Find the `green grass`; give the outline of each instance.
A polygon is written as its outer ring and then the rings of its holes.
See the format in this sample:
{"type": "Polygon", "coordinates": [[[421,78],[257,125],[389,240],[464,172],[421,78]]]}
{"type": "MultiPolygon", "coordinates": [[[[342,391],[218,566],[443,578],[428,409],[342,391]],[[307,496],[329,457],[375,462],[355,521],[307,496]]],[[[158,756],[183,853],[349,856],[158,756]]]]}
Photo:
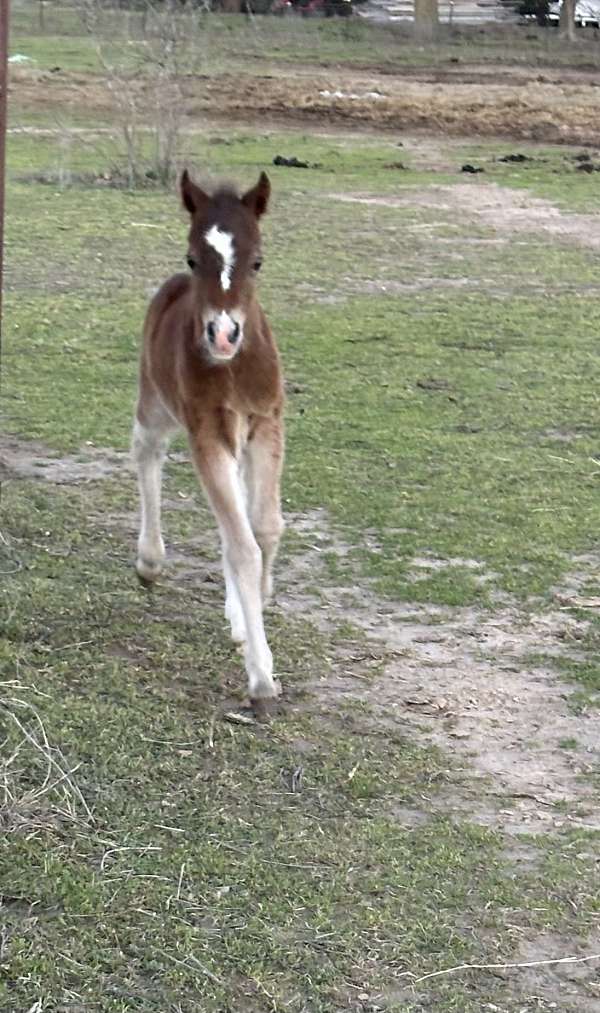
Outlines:
{"type": "MultiPolygon", "coordinates": [[[[325,722],[302,686],[325,673],[335,645],[291,617],[269,620],[276,654],[285,659],[284,683],[295,706],[272,726],[252,729],[223,723],[218,713],[223,693],[238,693],[240,661],[222,639],[218,588],[195,583],[185,587],[185,601],[166,585],[149,594],[136,587],[121,534],[109,521],[134,495],[111,487],[55,489],[21,482],[6,485],[4,505],[11,518],[10,562],[22,568],[9,576],[3,593],[6,639],[1,657],[3,680],[20,680],[3,691],[2,719],[8,757],[20,743],[19,762],[9,765],[11,801],[2,818],[17,821],[0,861],[5,897],[5,985],[0,987],[0,1009],[8,1011],[42,1000],[49,1010],[82,1000],[101,1010],[283,1009],[329,1011],[350,1008],[357,989],[391,1012],[421,1008],[402,975],[510,955],[520,935],[557,929],[586,936],[597,916],[597,898],[587,889],[594,863],[573,833],[555,845],[536,840],[547,856],[533,872],[515,874],[496,834],[464,822],[437,816],[413,826],[410,815],[424,794],[439,806],[451,768],[438,752],[420,748],[391,726],[383,735],[365,710],[343,705],[325,722]],[[73,774],[27,805],[43,778],[46,762],[24,739],[11,714],[39,741],[41,720],[58,765],[73,774]],[[290,792],[291,774],[301,766],[300,791],[290,792]],[[74,783],[94,817],[90,820],[74,783]]],[[[439,982],[425,990],[440,1011],[474,1011],[497,993],[493,979],[439,982]]]]}
{"type": "Polygon", "coordinates": [[[600,668],[594,656],[594,649],[600,635],[600,625],[594,616],[587,641],[584,645],[589,650],[589,656],[584,660],[577,660],[569,656],[558,657],[543,655],[534,655],[529,658],[531,664],[548,666],[561,674],[567,681],[580,683],[587,696],[587,700],[599,699],[600,689],[600,668]]]}
{"type": "MultiPolygon", "coordinates": [[[[593,549],[600,521],[596,464],[598,395],[594,377],[599,319],[594,302],[581,297],[582,286],[596,287],[597,255],[524,237],[518,246],[493,242],[493,230],[477,228],[474,238],[484,242],[463,246],[458,215],[410,207],[410,195],[420,176],[416,169],[400,190],[407,207],[348,204],[328,197],[327,193],[371,191],[384,177],[388,147],[298,137],[293,150],[337,165],[334,184],[325,168],[302,174],[273,169],[274,204],[265,232],[264,301],[280,339],[288,374],[299,390],[290,396],[285,502],[293,510],[323,506],[357,546],[347,566],[359,561],[381,592],[408,599],[454,604],[487,601],[491,587],[458,568],[413,582],[408,571],[412,556],[427,551],[442,557],[472,557],[499,575],[496,587],[522,598],[545,594],[571,565],[571,554],[593,549]],[[383,551],[360,549],[363,525],[381,531],[383,551]],[[399,295],[396,285],[415,289],[399,295]]],[[[14,215],[9,224],[9,283],[4,360],[12,378],[5,407],[11,429],[70,452],[91,441],[100,446],[127,447],[135,393],[138,337],[148,290],[181,265],[185,248],[185,220],[174,199],[161,193],[38,186],[20,182],[11,187],[14,215]],[[77,421],[64,405],[78,405],[77,421]]],[[[249,184],[282,145],[285,134],[208,148],[213,173],[230,171],[249,184]]],[[[12,139],[14,179],[31,156],[30,138],[12,139]]]]}
{"type": "Polygon", "coordinates": [[[457,165],[461,162],[470,162],[484,169],[485,176],[478,176],[485,181],[520,190],[530,191],[533,196],[548,200],[565,210],[582,213],[598,211],[599,197],[595,171],[590,173],[579,171],[577,156],[587,153],[593,165],[597,165],[599,160],[595,148],[583,145],[579,147],[559,145],[548,145],[518,142],[505,139],[500,141],[472,142],[458,148],[455,154],[457,165]],[[523,163],[504,163],[499,160],[511,154],[522,154],[529,160],[523,163]]]}
{"type": "MultiPolygon", "coordinates": [[[[344,594],[369,598],[391,620],[404,602],[493,610],[500,591],[514,609],[543,611],[574,569],[583,595],[594,595],[593,562],[598,533],[597,253],[530,234],[509,237],[466,219],[458,207],[425,206],[416,197],[430,186],[466,181],[458,172],[434,171],[409,141],[399,150],[396,137],[318,136],[266,129],[200,131],[189,139],[191,163],[249,185],[268,166],[275,193],[265,230],[262,296],[281,345],[289,383],[285,512],[327,518],[323,530],[292,527],[281,552],[280,573],[318,545],[321,568],[309,563],[291,591],[323,603],[323,581],[339,590],[341,606],[328,627],[320,610],[268,609],[268,633],[285,692],[283,712],[268,726],[225,722],[223,711],[238,709],[244,693],[243,662],[226,637],[215,531],[188,464],[171,460],[166,473],[165,532],[172,563],[151,594],[137,587],[132,568],[138,514],[134,477],[126,466],[106,478],[64,486],[13,478],[2,486],[0,623],[0,737],[3,762],[0,862],[3,968],[0,1009],[177,1013],[423,1013],[480,1013],[488,1006],[516,1013],[550,992],[563,1013],[576,1013],[595,995],[588,975],[570,1006],[559,971],[501,977],[483,971],[430,979],[411,989],[412,977],[461,964],[592,952],[599,916],[594,832],[570,826],[578,805],[570,798],[554,808],[556,828],[515,840],[500,829],[514,803],[491,778],[475,781],[466,754],[433,748],[399,709],[372,709],[363,698],[387,669],[386,648],[343,613],[344,594]],[[294,154],[322,167],[297,172],[270,165],[275,153],[294,154]],[[335,194],[400,198],[397,207],[341,202],[335,194]],[[478,562],[418,572],[412,562],[420,557],[478,562]],[[477,825],[481,802],[495,818],[496,831],[477,825]],[[407,171],[385,168],[400,157],[407,171]]],[[[174,196],[154,189],[132,192],[83,185],[113,165],[115,148],[11,134],[9,146],[7,276],[3,346],[3,405],[8,431],[42,443],[35,453],[90,455],[89,445],[126,450],[133,411],[140,327],[150,288],[183,264],[186,222],[174,196]],[[73,173],[69,187],[34,180],[60,171],[73,173]]],[[[472,142],[452,151],[456,161],[481,158],[489,171],[483,180],[528,189],[576,210],[584,207],[584,185],[560,149],[535,149],[549,161],[516,169],[493,160],[515,146],[472,142]]],[[[577,658],[541,658],[576,688],[568,703],[584,712],[598,702],[597,623],[576,642],[577,658]]],[[[364,59],[366,29],[325,23],[294,28],[300,60],[318,46],[364,59]]],[[[57,13],[76,69],[89,54],[67,15],[57,13]]],[[[569,737],[556,747],[579,762],[579,740],[569,737]]],[[[52,58],[50,36],[35,40],[39,60],[52,58]]],[[[26,24],[17,8],[13,51],[26,24]]],[[[273,19],[274,49],[287,29],[273,19]]],[[[520,659],[525,674],[540,656],[520,659]]]]}
{"type": "MultiPolygon", "coordinates": [[[[547,67],[574,65],[590,70],[598,67],[600,58],[598,42],[590,32],[580,32],[576,46],[565,47],[552,31],[541,31],[530,25],[504,28],[488,25],[485,32],[467,26],[449,32],[443,24],[440,42],[434,46],[416,44],[408,25],[374,25],[358,19],[314,19],[255,17],[250,23],[245,16],[195,15],[198,46],[205,65],[214,70],[224,66],[243,51],[250,62],[337,65],[400,68],[447,65],[451,61],[547,67]]],[[[96,29],[88,36],[77,13],[66,8],[46,8],[44,25],[40,26],[38,5],[30,2],[15,6],[12,19],[11,52],[22,52],[33,57],[42,70],[59,64],[68,70],[93,70],[99,67],[93,44],[95,38],[109,40],[112,55],[120,56],[128,44],[145,38],[142,13],[109,10],[100,16],[96,29]]]]}

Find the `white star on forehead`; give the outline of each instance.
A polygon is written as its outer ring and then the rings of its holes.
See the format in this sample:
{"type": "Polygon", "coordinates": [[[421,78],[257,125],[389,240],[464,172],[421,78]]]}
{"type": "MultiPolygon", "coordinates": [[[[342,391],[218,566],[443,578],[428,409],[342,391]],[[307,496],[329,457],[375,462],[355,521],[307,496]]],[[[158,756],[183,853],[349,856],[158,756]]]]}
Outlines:
{"type": "Polygon", "coordinates": [[[221,284],[224,291],[228,291],[231,285],[231,275],[235,261],[232,234],[221,230],[217,225],[213,225],[205,235],[206,242],[215,250],[222,259],[221,284]]]}

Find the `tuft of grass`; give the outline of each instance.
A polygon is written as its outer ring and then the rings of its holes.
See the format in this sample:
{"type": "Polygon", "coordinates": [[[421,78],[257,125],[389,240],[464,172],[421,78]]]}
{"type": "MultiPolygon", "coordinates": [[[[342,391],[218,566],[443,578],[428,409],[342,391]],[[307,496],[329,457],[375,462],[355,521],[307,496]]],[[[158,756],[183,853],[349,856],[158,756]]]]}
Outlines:
{"type": "Polygon", "coordinates": [[[572,750],[577,749],[579,744],[577,739],[573,737],[560,739],[558,743],[559,748],[567,750],[572,750]]]}
{"type": "Polygon", "coordinates": [[[566,655],[531,655],[528,660],[534,665],[543,665],[559,672],[567,681],[579,683],[589,694],[598,695],[600,691],[600,669],[592,652],[585,661],[577,660],[566,655]]]}

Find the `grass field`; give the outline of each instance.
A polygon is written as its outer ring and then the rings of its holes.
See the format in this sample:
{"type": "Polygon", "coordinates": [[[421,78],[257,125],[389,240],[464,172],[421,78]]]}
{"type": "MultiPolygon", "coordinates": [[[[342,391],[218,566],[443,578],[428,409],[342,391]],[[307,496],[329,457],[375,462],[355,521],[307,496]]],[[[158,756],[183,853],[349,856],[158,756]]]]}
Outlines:
{"type": "MultiPolygon", "coordinates": [[[[466,28],[445,34],[436,48],[414,44],[409,26],[401,23],[378,25],[355,19],[248,18],[215,14],[208,16],[199,13],[197,17],[202,55],[215,68],[245,52],[263,66],[270,59],[307,66],[317,61],[338,63],[359,68],[382,64],[395,69],[405,66],[410,70],[439,66],[458,56],[466,62],[506,66],[536,66],[597,67],[600,56],[598,41],[593,33],[580,33],[577,47],[565,50],[554,31],[541,31],[531,24],[516,34],[512,26],[466,28]]],[[[42,22],[31,0],[18,0],[13,4],[12,27],[12,50],[33,56],[43,68],[55,65],[59,54],[62,66],[75,70],[103,70],[97,58],[95,42],[97,35],[111,40],[116,47],[131,48],[130,43],[143,39],[153,20],[145,17],[143,6],[129,12],[100,7],[92,20],[81,14],[82,4],[47,4],[42,22]],[[53,46],[54,58],[49,51],[49,42],[53,46]]]]}
{"type": "MultiPolygon", "coordinates": [[[[70,12],[50,12],[43,32],[34,5],[15,5],[11,51],[33,55],[38,69],[60,64],[72,74],[56,93],[34,69],[17,71],[11,98],[3,370],[1,598],[0,1011],[145,1011],[161,1013],[485,1013],[596,1013],[600,1002],[600,951],[598,702],[600,698],[597,537],[600,530],[598,352],[598,176],[577,170],[582,147],[464,134],[391,132],[363,119],[345,127],[309,118],[286,128],[281,119],[186,122],[181,148],[196,171],[250,185],[266,167],[274,199],[265,227],[261,297],[280,343],[287,376],[287,459],[283,495],[287,526],[266,626],[284,691],[281,713],[268,725],[241,722],[245,673],[226,634],[216,535],[180,439],[167,464],[164,521],[169,567],[152,593],[137,586],[133,570],[137,517],[136,481],[127,459],[141,322],[150,289],[184,264],[186,225],[174,190],[112,187],[123,153],[107,133],[109,106],[77,104],[77,94],[100,94],[103,75],[70,12]],[[538,964],[429,976],[460,964],[538,964]],[[309,170],[274,167],[277,153],[308,161],[309,170]],[[466,161],[485,171],[471,177],[459,171],[466,161]]],[[[257,44],[253,72],[333,60],[349,76],[376,60],[387,75],[444,64],[457,40],[431,51],[367,26],[273,21],[270,54],[257,44]]],[[[551,42],[519,38],[511,50],[493,38],[463,40],[462,58],[496,67],[533,66],[551,42]]],[[[205,88],[215,85],[242,29],[237,19],[206,20],[215,40],[205,88]]],[[[583,41],[572,54],[556,50],[556,62],[573,74],[595,59],[595,43],[583,41]]]]}

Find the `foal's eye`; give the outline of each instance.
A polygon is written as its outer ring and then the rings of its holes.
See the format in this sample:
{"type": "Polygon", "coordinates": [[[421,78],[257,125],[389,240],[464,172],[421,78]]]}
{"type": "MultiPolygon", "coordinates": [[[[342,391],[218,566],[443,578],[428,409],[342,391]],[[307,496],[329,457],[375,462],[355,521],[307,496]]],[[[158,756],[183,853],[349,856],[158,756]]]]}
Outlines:
{"type": "Polygon", "coordinates": [[[191,270],[194,270],[197,265],[196,261],[192,256],[188,255],[186,259],[188,266],[191,270]]]}
{"type": "Polygon", "coordinates": [[[257,259],[253,264],[253,269],[256,273],[257,272],[259,271],[262,265],[262,261],[261,259],[257,259]]]}

